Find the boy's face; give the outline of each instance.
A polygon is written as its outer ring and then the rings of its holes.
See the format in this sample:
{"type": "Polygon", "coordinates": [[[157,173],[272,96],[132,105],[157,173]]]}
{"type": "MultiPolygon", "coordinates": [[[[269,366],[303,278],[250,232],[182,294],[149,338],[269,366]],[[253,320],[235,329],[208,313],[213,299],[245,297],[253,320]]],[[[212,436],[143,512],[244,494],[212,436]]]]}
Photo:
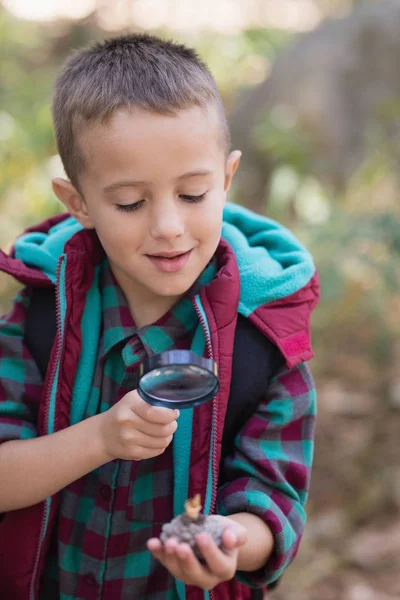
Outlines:
{"type": "Polygon", "coordinates": [[[128,299],[137,302],[155,302],[162,297],[171,299],[171,304],[188,290],[212,257],[220,240],[223,208],[232,177],[239,163],[240,152],[232,152],[227,161],[219,142],[220,126],[216,109],[212,105],[207,109],[192,107],[170,116],[156,114],[140,109],[116,111],[107,123],[93,126],[78,140],[86,163],[85,171],[80,178],[81,196],[70,183],[60,179],[53,180],[53,189],[69,210],[85,227],[95,228],[109,260],[113,272],[128,299]]]}

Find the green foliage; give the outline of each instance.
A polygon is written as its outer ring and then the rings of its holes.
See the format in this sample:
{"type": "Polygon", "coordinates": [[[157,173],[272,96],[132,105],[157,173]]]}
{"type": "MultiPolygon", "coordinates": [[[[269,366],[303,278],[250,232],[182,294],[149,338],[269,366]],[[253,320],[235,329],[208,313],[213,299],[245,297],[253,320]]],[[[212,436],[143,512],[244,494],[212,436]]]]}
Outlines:
{"type": "Polygon", "coordinates": [[[231,35],[217,35],[211,32],[205,31],[194,38],[183,35],[179,36],[182,41],[194,46],[209,67],[215,78],[227,109],[231,108],[239,93],[243,93],[265,78],[272,62],[293,36],[289,33],[273,29],[249,29],[239,34],[231,35]]]}
{"type": "Polygon", "coordinates": [[[255,147],[268,155],[273,156],[279,165],[283,164],[288,165],[300,176],[305,176],[310,170],[311,163],[315,161],[315,153],[311,137],[305,132],[296,127],[296,123],[293,115],[288,107],[280,107],[270,111],[254,129],[253,139],[255,147]]]}

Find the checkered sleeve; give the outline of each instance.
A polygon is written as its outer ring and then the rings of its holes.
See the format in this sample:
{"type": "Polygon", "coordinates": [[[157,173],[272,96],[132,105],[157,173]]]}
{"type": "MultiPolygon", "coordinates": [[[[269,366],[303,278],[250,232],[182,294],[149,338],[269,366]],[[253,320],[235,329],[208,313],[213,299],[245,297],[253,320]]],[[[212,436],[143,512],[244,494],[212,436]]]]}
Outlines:
{"type": "Polygon", "coordinates": [[[30,303],[31,293],[28,288],[24,288],[15,297],[10,311],[0,318],[0,443],[8,440],[33,438],[37,435],[36,426],[38,409],[42,391],[43,383],[38,367],[24,344],[24,332],[27,310],[30,303]]]}
{"type": "Polygon", "coordinates": [[[294,558],[297,552],[306,522],[305,506],[308,494],[313,454],[313,444],[316,409],[316,399],[314,383],[308,365],[304,363],[292,369],[283,368],[269,381],[266,395],[235,439],[234,449],[222,466],[224,483],[218,490],[217,511],[224,516],[240,512],[251,512],[263,519],[271,530],[274,538],[274,550],[266,565],[256,572],[237,572],[237,579],[252,587],[261,587],[276,581],[294,558]]]}

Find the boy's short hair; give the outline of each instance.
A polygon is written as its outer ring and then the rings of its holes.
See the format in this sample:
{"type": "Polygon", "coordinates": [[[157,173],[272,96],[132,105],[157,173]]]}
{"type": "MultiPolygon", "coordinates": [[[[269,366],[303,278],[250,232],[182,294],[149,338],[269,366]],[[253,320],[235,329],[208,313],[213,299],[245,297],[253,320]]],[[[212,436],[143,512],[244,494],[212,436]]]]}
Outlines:
{"type": "Polygon", "coordinates": [[[183,45],[144,34],[132,34],[111,39],[76,52],[68,59],[55,83],[52,110],[58,149],[67,175],[73,184],[78,188],[78,176],[84,169],[84,159],[77,142],[78,135],[91,125],[104,122],[119,108],[131,108],[136,107],[162,114],[174,114],[178,111],[195,105],[204,107],[211,102],[216,105],[220,119],[220,143],[226,154],[229,147],[229,131],[221,99],[215,81],[207,67],[194,50],[183,45]]]}

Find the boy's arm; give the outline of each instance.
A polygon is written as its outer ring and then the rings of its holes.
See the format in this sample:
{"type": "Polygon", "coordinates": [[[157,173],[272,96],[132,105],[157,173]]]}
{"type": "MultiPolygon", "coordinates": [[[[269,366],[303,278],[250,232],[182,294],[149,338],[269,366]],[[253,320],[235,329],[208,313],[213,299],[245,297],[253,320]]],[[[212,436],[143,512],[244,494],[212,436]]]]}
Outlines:
{"type": "Polygon", "coordinates": [[[243,524],[242,512],[250,513],[253,518],[248,527],[248,543],[239,550],[237,578],[248,585],[259,587],[277,580],[296,555],[306,521],[305,506],[308,494],[312,461],[316,403],[314,383],[307,365],[302,364],[293,369],[283,368],[269,383],[266,396],[236,438],[233,453],[226,459],[222,469],[221,485],[218,491],[217,506],[218,512],[243,524]],[[257,551],[254,543],[267,559],[258,569],[251,569],[257,551]],[[265,528],[270,530],[273,541],[273,548],[269,547],[271,541],[265,528]],[[254,519],[258,519],[260,530],[256,528],[254,519]]]}
{"type": "Polygon", "coordinates": [[[33,505],[54,494],[91,471],[114,459],[141,460],[161,455],[171,442],[177,426],[176,420],[179,415],[177,410],[151,406],[141,399],[136,390],[129,392],[108,410],[58,432],[33,439],[8,441],[0,445],[0,513],[33,505]]]}
{"type": "Polygon", "coordinates": [[[31,301],[31,291],[27,288],[23,288],[15,297],[11,310],[5,315],[0,318],[0,442],[11,440],[23,440],[35,438],[37,434],[36,426],[43,386],[43,380],[36,364],[24,344],[24,332],[27,312],[31,301]]]}
{"type": "Polygon", "coordinates": [[[54,494],[71,483],[103,464],[108,460],[101,445],[98,433],[98,421],[93,417],[54,434],[27,440],[13,440],[0,444],[0,513],[33,505],[54,494]]]}
{"type": "Polygon", "coordinates": [[[90,434],[90,424],[84,422],[78,426],[51,436],[37,437],[36,423],[43,390],[43,380],[35,362],[24,344],[24,332],[27,312],[31,301],[31,289],[25,288],[16,295],[11,311],[0,318],[0,488],[0,513],[35,504],[97,466],[90,434]],[[77,456],[73,455],[84,447],[86,451],[77,456]]]}
{"type": "Polygon", "coordinates": [[[247,534],[247,539],[244,545],[240,546],[239,550],[237,568],[238,571],[256,571],[264,566],[270,557],[274,547],[274,537],[268,525],[256,515],[249,512],[242,512],[229,515],[230,519],[245,527],[247,534]]]}
{"type": "Polygon", "coordinates": [[[43,384],[38,368],[24,344],[24,329],[27,311],[30,301],[30,292],[25,288],[15,299],[12,310],[0,320],[0,513],[33,505],[52,495],[96,468],[116,458],[131,460],[140,460],[160,455],[171,441],[177,426],[176,421],[178,411],[149,405],[140,398],[136,391],[131,391],[107,411],[53,434],[38,437],[36,427],[38,411],[43,389],[43,384]]]}

